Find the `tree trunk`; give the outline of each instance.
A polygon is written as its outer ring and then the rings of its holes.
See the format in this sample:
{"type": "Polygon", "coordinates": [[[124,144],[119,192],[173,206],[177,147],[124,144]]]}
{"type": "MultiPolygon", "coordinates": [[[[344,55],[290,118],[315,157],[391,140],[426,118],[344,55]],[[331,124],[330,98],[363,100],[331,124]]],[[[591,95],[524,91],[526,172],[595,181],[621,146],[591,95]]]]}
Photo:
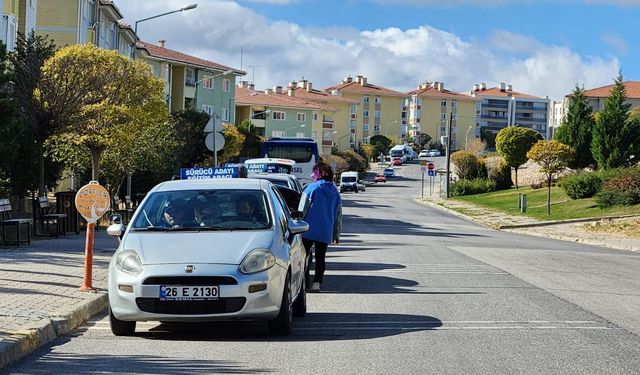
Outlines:
{"type": "Polygon", "coordinates": [[[518,184],[518,167],[514,167],[515,173],[515,183],[517,191],[519,189],[518,184]]]}
{"type": "Polygon", "coordinates": [[[551,194],[551,182],[552,176],[550,173],[548,176],[548,193],[547,210],[547,214],[550,215],[551,194]]]}
{"type": "Polygon", "coordinates": [[[98,181],[99,177],[99,164],[101,153],[101,152],[96,150],[92,150],[91,152],[92,164],[92,181],[98,181]]]}
{"type": "Polygon", "coordinates": [[[42,143],[38,143],[37,147],[38,151],[39,159],[39,196],[46,196],[45,185],[45,164],[44,166],[45,158],[43,152],[43,147],[42,143]]]}

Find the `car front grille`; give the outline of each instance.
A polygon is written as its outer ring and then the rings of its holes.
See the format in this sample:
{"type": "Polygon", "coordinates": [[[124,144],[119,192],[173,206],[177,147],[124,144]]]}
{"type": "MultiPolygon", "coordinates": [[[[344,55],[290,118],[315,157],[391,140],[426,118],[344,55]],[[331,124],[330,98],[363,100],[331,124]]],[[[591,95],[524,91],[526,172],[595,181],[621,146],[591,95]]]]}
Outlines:
{"type": "Polygon", "coordinates": [[[158,298],[136,298],[136,304],[141,311],[151,313],[185,315],[212,314],[231,313],[236,312],[242,309],[246,301],[246,297],[229,297],[216,300],[184,301],[163,301],[158,298]]]}
{"type": "Polygon", "coordinates": [[[227,276],[170,276],[168,277],[148,277],[143,282],[144,285],[172,285],[191,286],[195,285],[199,286],[204,285],[237,285],[238,283],[235,278],[227,276]]]}

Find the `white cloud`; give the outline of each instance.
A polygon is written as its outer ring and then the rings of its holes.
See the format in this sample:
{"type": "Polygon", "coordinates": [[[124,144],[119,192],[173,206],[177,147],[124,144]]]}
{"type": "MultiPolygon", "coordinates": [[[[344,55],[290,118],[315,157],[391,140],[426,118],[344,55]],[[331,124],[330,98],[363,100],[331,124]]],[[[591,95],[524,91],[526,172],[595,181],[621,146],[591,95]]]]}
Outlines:
{"type": "MultiPolygon", "coordinates": [[[[419,6],[427,6],[450,7],[469,5],[487,7],[498,6],[511,3],[518,4],[525,2],[534,3],[534,0],[449,0],[445,2],[438,0],[375,0],[376,2],[384,4],[395,4],[419,6]]],[[[545,2],[568,3],[575,3],[598,4],[628,7],[640,6],[640,0],[545,0],[545,2]]],[[[544,1],[535,0],[536,4],[544,1]]]]}
{"type": "Polygon", "coordinates": [[[602,35],[601,39],[614,48],[618,52],[623,55],[628,54],[630,49],[628,44],[623,37],[616,33],[611,32],[606,34],[602,35]]]}
{"type": "MultiPolygon", "coordinates": [[[[609,84],[620,68],[620,62],[614,57],[582,56],[565,47],[545,45],[533,38],[501,30],[487,36],[485,41],[465,40],[454,34],[425,25],[413,29],[387,28],[361,31],[347,27],[319,28],[305,28],[294,23],[271,20],[233,1],[210,1],[200,0],[198,8],[139,24],[139,35],[149,41],[167,39],[167,47],[236,68],[240,68],[242,46],[242,68],[248,72],[246,79],[252,79],[252,64],[257,86],[263,88],[279,85],[304,77],[312,81],[317,89],[337,84],[344,76],[361,74],[367,76],[370,82],[400,91],[410,90],[424,80],[445,82],[445,88],[458,91],[469,91],[474,83],[485,82],[492,85],[502,82],[511,83],[516,91],[558,99],[569,93],[576,83],[588,88],[609,84]]],[[[117,3],[126,18],[130,21],[166,12],[166,6],[160,2],[149,0],[117,3]]],[[[175,7],[185,6],[193,0],[175,1],[175,7]]]]}

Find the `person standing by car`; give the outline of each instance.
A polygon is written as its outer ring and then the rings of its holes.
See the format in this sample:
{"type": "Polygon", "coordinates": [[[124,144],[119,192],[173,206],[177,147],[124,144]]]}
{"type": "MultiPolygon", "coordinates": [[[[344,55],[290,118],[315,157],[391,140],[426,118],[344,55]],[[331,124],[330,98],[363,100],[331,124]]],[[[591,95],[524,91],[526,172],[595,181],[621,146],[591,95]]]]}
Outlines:
{"type": "Polygon", "coordinates": [[[334,174],[330,166],[321,161],[313,167],[312,180],[315,181],[305,187],[300,202],[299,209],[303,214],[303,218],[309,225],[309,230],[303,233],[302,239],[307,255],[310,260],[311,246],[315,246],[315,268],[313,284],[310,289],[311,292],[319,292],[326,266],[325,257],[329,243],[338,244],[341,227],[342,213],[340,195],[333,181],[334,174]]]}

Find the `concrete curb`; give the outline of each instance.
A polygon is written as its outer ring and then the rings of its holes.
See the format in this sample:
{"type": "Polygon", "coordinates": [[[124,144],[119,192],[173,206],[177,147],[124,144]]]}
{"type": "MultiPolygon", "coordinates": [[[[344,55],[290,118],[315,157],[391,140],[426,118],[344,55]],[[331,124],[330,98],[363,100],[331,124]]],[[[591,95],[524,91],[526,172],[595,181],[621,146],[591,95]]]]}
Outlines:
{"type": "Polygon", "coordinates": [[[638,215],[619,215],[615,216],[607,216],[586,218],[576,219],[560,220],[552,221],[541,221],[537,223],[520,224],[504,225],[499,226],[499,229],[510,229],[519,228],[534,227],[554,225],[563,224],[578,223],[595,221],[606,220],[610,220],[628,218],[638,217],[638,215]]]}
{"type": "Polygon", "coordinates": [[[3,340],[0,344],[0,370],[39,349],[55,339],[68,333],[105,309],[108,305],[108,296],[106,292],[97,292],[95,297],[83,302],[68,314],[58,317],[51,317],[49,321],[36,328],[22,330],[11,332],[3,332],[9,340],[3,340]]]}

